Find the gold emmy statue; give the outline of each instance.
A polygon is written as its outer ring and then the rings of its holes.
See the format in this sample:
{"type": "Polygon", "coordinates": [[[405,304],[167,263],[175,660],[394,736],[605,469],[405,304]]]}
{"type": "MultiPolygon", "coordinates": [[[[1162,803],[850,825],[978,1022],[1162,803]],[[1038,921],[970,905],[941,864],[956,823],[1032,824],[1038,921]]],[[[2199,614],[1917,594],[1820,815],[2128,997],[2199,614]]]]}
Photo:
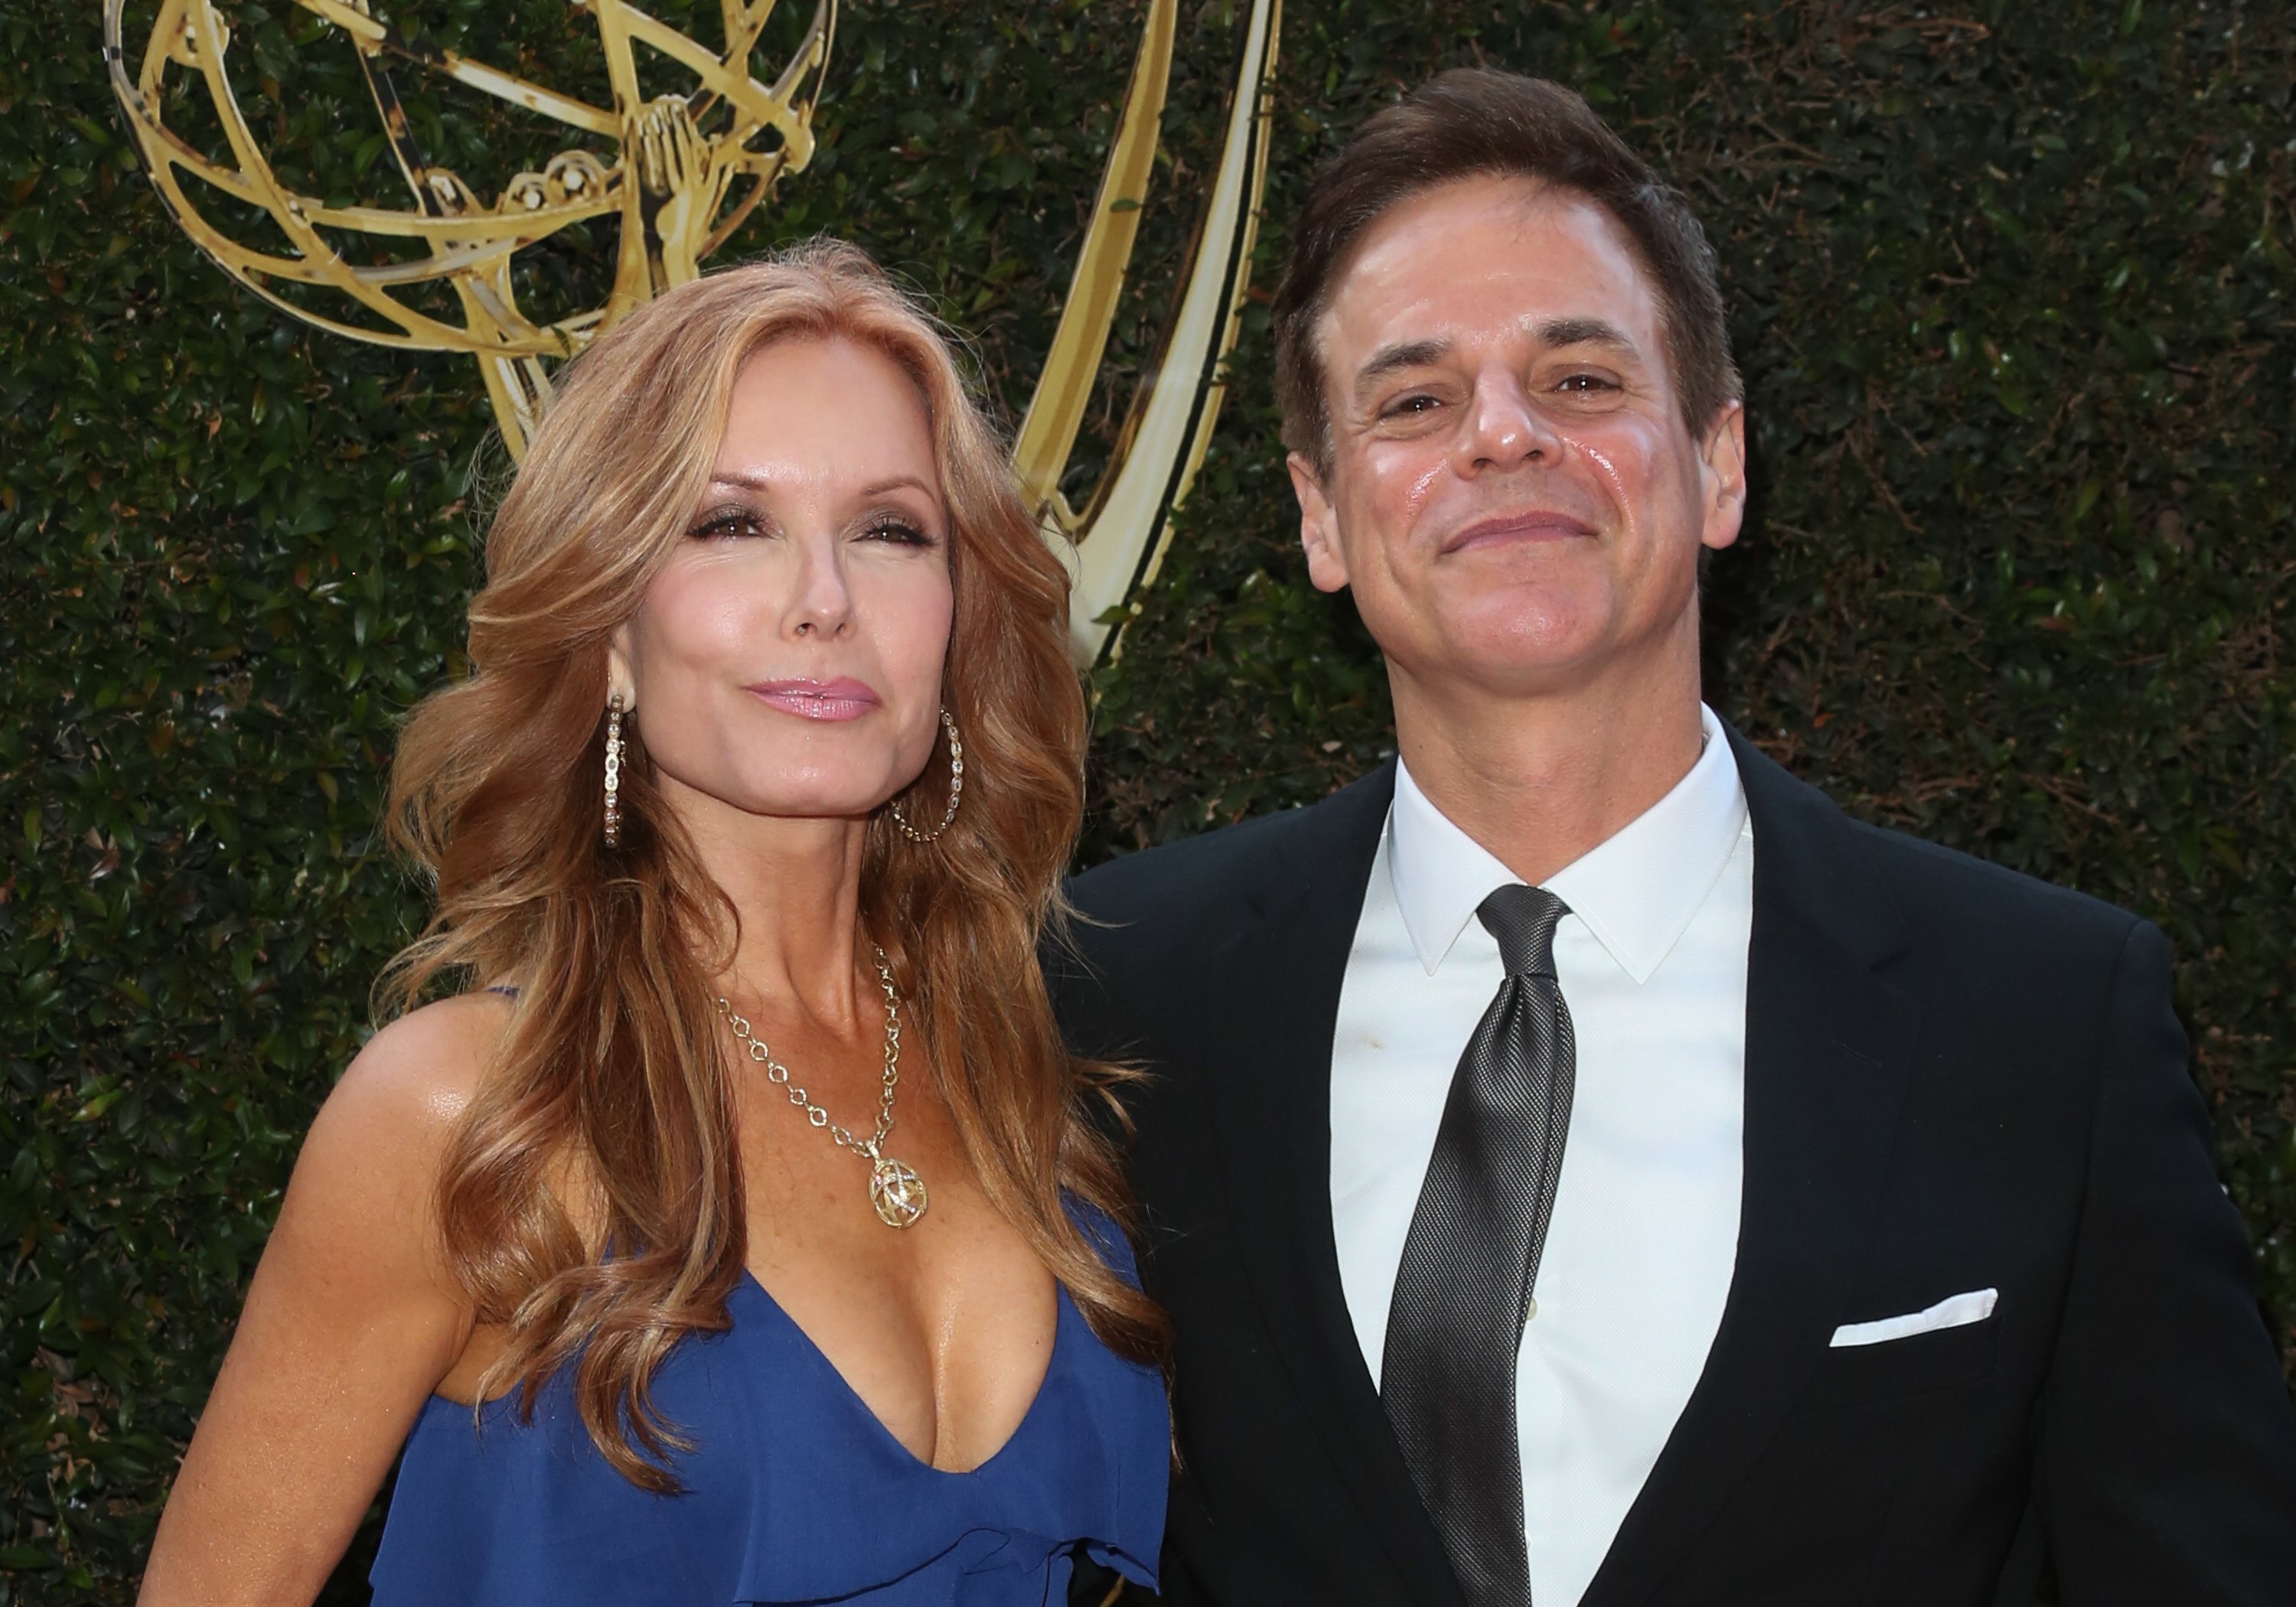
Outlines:
{"type": "MultiPolygon", "coordinates": [[[[294,0],[340,33],[353,50],[413,204],[404,209],[332,203],[283,184],[239,108],[230,78],[232,31],[216,0],[163,0],[132,75],[124,39],[124,0],[105,0],[105,51],[115,92],[162,201],[190,237],[235,280],[291,316],[348,338],[399,348],[466,352],[477,357],[506,446],[520,455],[551,395],[549,370],[654,293],[693,278],[785,173],[802,172],[816,148],[812,126],[834,34],[837,0],[819,0],[797,47],[770,83],[752,76],[751,61],[777,0],[721,0],[723,41],[711,49],[621,0],[569,0],[595,24],[613,105],[594,105],[461,54],[405,39],[366,0],[294,0]],[[432,73],[611,145],[611,160],[576,146],[510,178],[490,201],[422,148],[390,76],[395,66],[432,73]],[[571,225],[612,217],[620,229],[611,285],[601,306],[545,323],[521,313],[510,280],[512,258],[571,225]],[[195,79],[218,123],[223,150],[203,150],[164,117],[171,70],[195,79]],[[198,203],[216,194],[261,212],[285,239],[285,252],[235,239],[198,203]],[[692,87],[648,97],[639,81],[637,45],[676,64],[692,87]],[[449,288],[459,319],[410,297],[449,288]],[[395,245],[355,263],[335,241],[395,245]]],[[[1234,341],[1262,190],[1279,0],[1252,0],[1221,152],[1175,313],[1099,484],[1078,509],[1059,491],[1105,348],[1146,197],[1174,50],[1178,0],[1150,0],[1138,56],[1054,340],[1015,444],[1015,473],[1054,545],[1075,553],[1070,638],[1081,664],[1101,658],[1135,588],[1152,578],[1209,440],[1225,386],[1218,367],[1234,341]]]]}

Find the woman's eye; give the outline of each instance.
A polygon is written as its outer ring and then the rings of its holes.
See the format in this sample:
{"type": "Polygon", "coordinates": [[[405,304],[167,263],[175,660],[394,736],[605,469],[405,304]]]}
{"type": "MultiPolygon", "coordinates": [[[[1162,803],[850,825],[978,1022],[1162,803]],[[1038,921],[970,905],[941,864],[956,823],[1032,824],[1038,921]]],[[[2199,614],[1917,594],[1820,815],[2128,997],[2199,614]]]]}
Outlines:
{"type": "Polygon", "coordinates": [[[758,536],[763,534],[763,529],[757,516],[746,509],[730,508],[717,511],[704,516],[689,532],[694,539],[715,540],[758,536]]]}
{"type": "Polygon", "coordinates": [[[863,530],[864,539],[886,541],[896,545],[922,546],[932,545],[932,537],[914,524],[898,517],[881,516],[869,521],[863,530]]]}

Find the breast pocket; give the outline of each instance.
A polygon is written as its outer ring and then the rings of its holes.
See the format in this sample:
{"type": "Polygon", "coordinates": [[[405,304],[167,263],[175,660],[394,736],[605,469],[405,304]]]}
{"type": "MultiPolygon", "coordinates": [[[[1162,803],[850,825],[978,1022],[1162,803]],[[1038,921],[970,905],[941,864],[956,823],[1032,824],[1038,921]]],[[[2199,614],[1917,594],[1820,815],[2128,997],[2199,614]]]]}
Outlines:
{"type": "Polygon", "coordinates": [[[2000,1323],[1997,1316],[1990,1314],[1977,1321],[1858,1345],[1829,1348],[1820,1365],[1809,1401],[1820,1408],[1862,1405],[1964,1389],[1985,1382],[1995,1370],[2000,1323]]]}

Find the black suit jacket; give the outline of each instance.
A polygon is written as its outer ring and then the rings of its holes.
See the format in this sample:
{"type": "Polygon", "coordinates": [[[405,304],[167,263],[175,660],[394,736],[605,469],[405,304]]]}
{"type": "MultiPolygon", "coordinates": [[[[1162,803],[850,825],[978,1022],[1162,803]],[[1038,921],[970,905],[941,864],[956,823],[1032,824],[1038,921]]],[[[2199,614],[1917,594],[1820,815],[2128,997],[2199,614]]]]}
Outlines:
{"type": "MultiPolygon", "coordinates": [[[[1848,817],[1732,734],[1754,832],[1742,1221],[1734,1282],[1703,1375],[1587,1595],[1586,1607],[1707,1603],[2029,1607],[2046,1551],[2067,1607],[2296,1603],[2296,1420],[2254,1299],[2243,1230],[2218,1184],[2159,931],[2121,911],[1848,817]],[[1990,1320],[1860,1349],[1829,1349],[1836,1325],[1918,1311],[1952,1294],[1990,1286],[2000,1293],[1990,1320]]],[[[1234,1606],[1459,1603],[1461,1596],[1384,1418],[1343,1301],[1328,1193],[1330,1059],[1342,975],[1393,784],[1392,765],[1316,805],[1110,863],[1074,883],[1081,920],[1048,969],[1064,1026],[1079,1054],[1132,1062],[1151,1074],[1131,1097],[1146,1285],[1177,1323],[1173,1401],[1179,1456],[1165,1558],[1167,1599],[1234,1606]]]]}

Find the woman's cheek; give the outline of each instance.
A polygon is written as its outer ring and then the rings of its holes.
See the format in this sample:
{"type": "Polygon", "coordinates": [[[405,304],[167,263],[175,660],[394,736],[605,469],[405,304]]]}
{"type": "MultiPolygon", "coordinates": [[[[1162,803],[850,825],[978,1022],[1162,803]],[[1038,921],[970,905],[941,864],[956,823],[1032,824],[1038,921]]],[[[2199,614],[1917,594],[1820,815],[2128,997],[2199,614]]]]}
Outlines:
{"type": "Polygon", "coordinates": [[[952,631],[954,609],[953,593],[946,569],[937,566],[935,571],[889,577],[883,594],[883,629],[879,644],[882,660],[900,674],[905,687],[923,688],[920,695],[931,700],[938,687],[952,631]]]}
{"type": "Polygon", "coordinates": [[[721,562],[685,564],[665,573],[654,587],[660,603],[655,635],[667,659],[693,669],[718,666],[737,671],[756,632],[751,623],[770,616],[771,603],[756,566],[721,562]]]}

